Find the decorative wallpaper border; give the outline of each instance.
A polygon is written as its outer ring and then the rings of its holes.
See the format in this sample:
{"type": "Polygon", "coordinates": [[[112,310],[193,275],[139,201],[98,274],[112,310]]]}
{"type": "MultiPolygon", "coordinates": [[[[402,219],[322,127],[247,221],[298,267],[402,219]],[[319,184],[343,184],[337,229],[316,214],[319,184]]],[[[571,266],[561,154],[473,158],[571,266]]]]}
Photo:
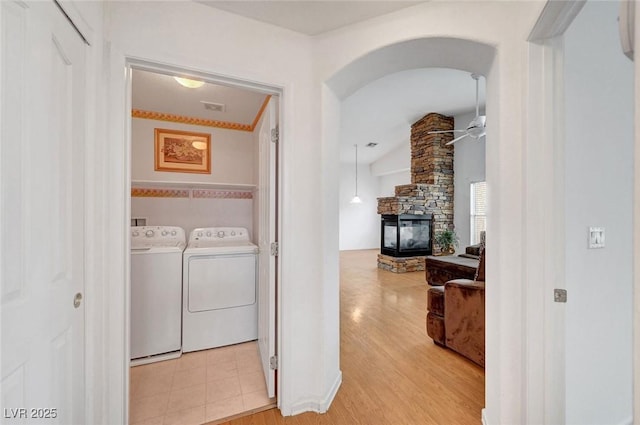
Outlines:
{"type": "Polygon", "coordinates": [[[133,118],[147,119],[171,122],[201,126],[205,126],[225,129],[252,132],[254,131],[271,98],[271,95],[267,95],[256,116],[251,124],[247,124],[223,121],[206,119],[166,113],[136,109],[132,109],[131,113],[133,118]]]}
{"type": "Polygon", "coordinates": [[[143,197],[166,198],[181,198],[204,199],[253,199],[253,193],[249,191],[216,190],[212,189],[172,189],[150,188],[131,188],[131,197],[143,197]]]}
{"type": "Polygon", "coordinates": [[[221,190],[199,189],[193,189],[192,192],[192,198],[218,199],[253,199],[253,195],[252,192],[240,191],[225,191],[221,190]]]}
{"type": "Polygon", "coordinates": [[[132,109],[132,118],[138,118],[156,120],[187,124],[192,125],[213,127],[234,130],[251,132],[253,130],[251,124],[246,124],[222,121],[205,119],[193,117],[150,111],[136,109],[132,109]]]}
{"type": "Polygon", "coordinates": [[[131,188],[131,197],[148,197],[171,198],[190,198],[190,190],[186,189],[169,189],[147,188],[131,188]]]}
{"type": "Polygon", "coordinates": [[[251,131],[254,131],[259,121],[271,98],[271,95],[267,95],[265,99],[254,120],[251,126],[251,131]]]}

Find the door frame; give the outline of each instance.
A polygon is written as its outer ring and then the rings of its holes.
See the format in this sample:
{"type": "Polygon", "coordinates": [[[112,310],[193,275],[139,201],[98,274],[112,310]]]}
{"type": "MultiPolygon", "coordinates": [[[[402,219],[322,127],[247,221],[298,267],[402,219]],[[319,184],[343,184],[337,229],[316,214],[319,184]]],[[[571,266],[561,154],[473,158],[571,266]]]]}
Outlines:
{"type": "MultiPolygon", "coordinates": [[[[633,292],[632,342],[633,346],[633,387],[632,391],[633,423],[640,423],[640,59],[634,54],[634,84],[635,88],[634,99],[634,140],[634,150],[633,193],[633,228],[632,232],[633,266],[632,276],[633,292]]],[[[640,8],[636,3],[634,20],[635,24],[634,45],[637,49],[640,44],[640,8]]]]}
{"type": "Polygon", "coordinates": [[[535,163],[553,164],[547,172],[541,174],[536,170],[526,169],[526,181],[536,181],[536,185],[526,184],[527,199],[532,201],[528,208],[537,210],[526,223],[526,251],[531,253],[538,252],[543,255],[528,255],[528,260],[525,285],[526,297],[525,328],[527,333],[525,366],[526,376],[524,423],[564,424],[565,412],[565,338],[564,331],[565,317],[563,305],[554,303],[550,296],[555,288],[566,288],[563,278],[565,266],[564,247],[564,104],[563,87],[564,81],[563,64],[562,35],[584,5],[584,0],[562,2],[550,2],[546,4],[529,36],[528,130],[527,134],[529,141],[526,145],[526,157],[535,158],[535,163]],[[545,214],[539,207],[554,205],[553,211],[545,214]],[[539,312],[545,313],[540,321],[539,312]]]}
{"type": "Polygon", "coordinates": [[[525,223],[525,250],[528,254],[524,288],[526,295],[524,328],[527,334],[524,364],[526,376],[524,394],[524,423],[564,424],[565,410],[565,343],[564,328],[565,318],[564,305],[554,303],[552,296],[554,288],[564,289],[566,285],[563,279],[565,266],[564,247],[564,123],[562,43],[560,38],[554,37],[530,40],[530,51],[528,94],[528,142],[525,146],[526,163],[553,164],[544,174],[535,169],[526,169],[526,181],[537,183],[526,185],[527,211],[535,211],[525,223]],[[553,205],[552,211],[548,211],[548,205],[553,205]]]}
{"type": "MultiPolygon", "coordinates": [[[[130,329],[130,254],[130,240],[131,190],[131,155],[132,143],[131,136],[132,116],[126,112],[131,110],[132,80],[132,68],[164,74],[185,75],[211,83],[254,91],[278,97],[276,116],[276,125],[283,130],[282,115],[285,88],[281,87],[258,83],[221,75],[215,73],[162,63],[146,59],[124,56],[120,56],[120,60],[112,61],[112,72],[123,66],[126,73],[124,87],[124,117],[120,117],[124,132],[124,168],[122,172],[125,191],[124,207],[116,217],[122,217],[119,228],[125,230],[123,235],[124,247],[122,262],[125,270],[123,296],[124,303],[119,306],[118,311],[122,311],[121,334],[125,338],[120,340],[122,350],[115,350],[121,353],[122,371],[124,394],[124,407],[121,418],[127,424],[129,415],[130,329]]],[[[281,273],[277,272],[282,269],[282,249],[276,258],[276,277],[275,284],[276,296],[274,308],[275,318],[275,342],[276,357],[282,352],[281,313],[282,300],[281,293],[281,273]]],[[[277,179],[276,216],[272,223],[275,227],[276,241],[282,241],[282,206],[284,195],[282,188],[282,179],[277,179]]],[[[281,146],[284,135],[280,134],[277,152],[276,175],[283,176],[283,150],[281,146]]],[[[280,408],[282,385],[277,384],[285,366],[279,359],[276,375],[276,393],[277,407],[280,408]]]]}

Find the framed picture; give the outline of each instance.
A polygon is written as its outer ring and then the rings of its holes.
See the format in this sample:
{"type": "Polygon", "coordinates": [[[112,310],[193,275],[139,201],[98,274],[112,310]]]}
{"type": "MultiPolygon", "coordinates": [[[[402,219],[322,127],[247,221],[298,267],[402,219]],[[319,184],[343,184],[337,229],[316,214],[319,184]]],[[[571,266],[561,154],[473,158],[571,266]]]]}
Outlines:
{"type": "Polygon", "coordinates": [[[189,173],[196,173],[211,174],[211,158],[210,143],[211,135],[207,133],[201,133],[155,128],[155,170],[159,171],[189,173]]]}

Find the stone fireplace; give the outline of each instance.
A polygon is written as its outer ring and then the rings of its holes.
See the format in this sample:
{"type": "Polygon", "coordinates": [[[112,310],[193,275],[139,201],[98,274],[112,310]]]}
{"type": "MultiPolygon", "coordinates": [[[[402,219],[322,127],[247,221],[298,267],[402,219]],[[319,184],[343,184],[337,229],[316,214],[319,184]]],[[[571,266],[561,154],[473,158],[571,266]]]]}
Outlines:
{"type": "MultiPolygon", "coordinates": [[[[396,186],[394,197],[378,198],[378,214],[382,214],[381,252],[378,256],[378,268],[400,273],[424,270],[424,256],[440,253],[440,248],[432,243],[434,233],[453,227],[454,197],[454,173],[453,168],[454,148],[445,144],[453,139],[453,133],[427,134],[431,131],[452,130],[454,126],[454,118],[431,112],[413,124],[411,128],[411,184],[396,186]],[[388,224],[394,220],[389,216],[398,216],[398,223],[402,222],[402,217],[424,217],[423,223],[429,220],[429,230],[425,233],[423,224],[420,231],[411,229],[411,243],[423,246],[427,243],[429,247],[420,252],[414,252],[411,256],[411,250],[407,250],[402,254],[385,249],[385,217],[388,224]],[[420,236],[422,240],[416,240],[413,235],[420,236]]],[[[395,231],[402,232],[401,226],[395,231]]],[[[392,233],[389,229],[390,237],[392,233]]]]}

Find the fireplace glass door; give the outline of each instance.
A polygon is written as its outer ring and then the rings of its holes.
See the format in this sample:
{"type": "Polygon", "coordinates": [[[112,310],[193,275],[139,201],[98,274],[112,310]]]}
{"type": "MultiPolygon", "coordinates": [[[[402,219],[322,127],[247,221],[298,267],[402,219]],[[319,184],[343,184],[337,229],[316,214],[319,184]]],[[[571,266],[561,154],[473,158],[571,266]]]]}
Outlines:
{"type": "Polygon", "coordinates": [[[431,255],[432,251],[431,244],[431,235],[432,219],[431,215],[382,215],[382,231],[381,252],[386,255],[397,257],[431,255]]]}
{"type": "Polygon", "coordinates": [[[397,220],[387,220],[383,222],[383,248],[394,251],[398,249],[397,223],[397,220]]]}

